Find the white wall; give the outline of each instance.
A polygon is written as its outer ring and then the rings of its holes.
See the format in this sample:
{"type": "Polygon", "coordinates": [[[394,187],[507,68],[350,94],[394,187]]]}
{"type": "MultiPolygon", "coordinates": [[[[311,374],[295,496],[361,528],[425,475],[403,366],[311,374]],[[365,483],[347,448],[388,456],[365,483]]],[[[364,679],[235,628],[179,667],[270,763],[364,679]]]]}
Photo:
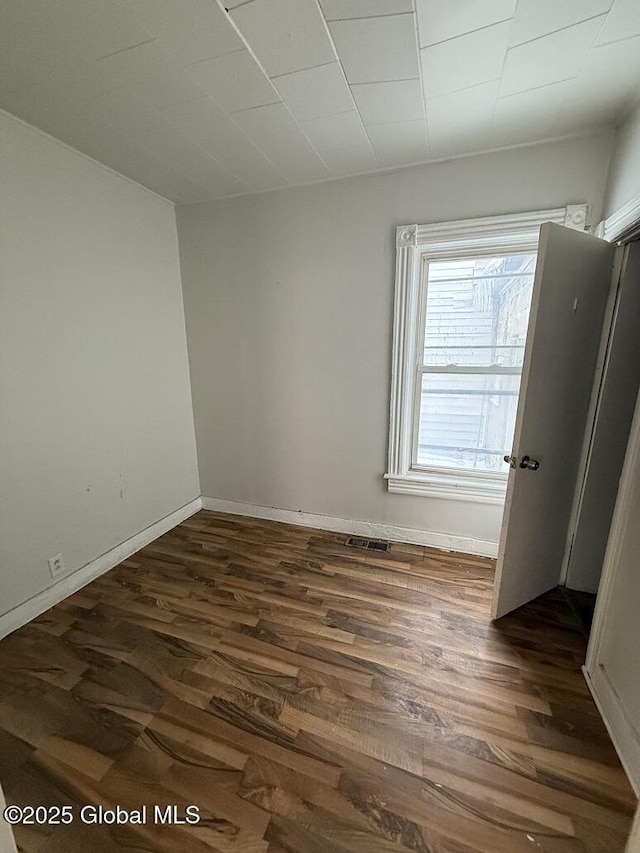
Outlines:
{"type": "Polygon", "coordinates": [[[300,188],[178,208],[178,224],[202,493],[210,497],[444,533],[497,542],[502,507],[388,494],[383,479],[387,452],[394,265],[394,231],[396,224],[436,221],[546,208],[585,201],[593,205],[594,222],[600,218],[611,135],[600,135],[300,188]]]}
{"type": "Polygon", "coordinates": [[[174,206],[20,121],[0,111],[0,615],[53,584],[46,559],[62,551],[68,571],[76,570],[199,495],[174,206]]]}
{"type": "Polygon", "coordinates": [[[640,106],[638,106],[624,124],[620,126],[616,132],[612,154],[605,199],[604,216],[607,217],[614,213],[634,196],[640,192],[640,106]]]}

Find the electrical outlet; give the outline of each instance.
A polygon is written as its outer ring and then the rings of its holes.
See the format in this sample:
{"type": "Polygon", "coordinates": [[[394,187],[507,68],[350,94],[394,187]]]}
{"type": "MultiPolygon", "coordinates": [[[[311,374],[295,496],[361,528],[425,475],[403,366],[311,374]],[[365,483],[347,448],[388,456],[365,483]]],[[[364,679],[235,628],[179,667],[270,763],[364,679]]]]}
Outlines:
{"type": "Polygon", "coordinates": [[[62,553],[60,553],[48,559],[49,569],[52,577],[56,577],[60,575],[65,573],[65,566],[62,553]]]}

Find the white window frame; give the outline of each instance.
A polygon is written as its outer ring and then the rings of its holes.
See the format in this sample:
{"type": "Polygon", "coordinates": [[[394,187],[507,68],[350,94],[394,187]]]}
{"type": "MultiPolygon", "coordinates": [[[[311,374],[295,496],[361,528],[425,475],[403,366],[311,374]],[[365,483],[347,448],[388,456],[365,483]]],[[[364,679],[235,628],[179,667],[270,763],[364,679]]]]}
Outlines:
{"type": "Polygon", "coordinates": [[[417,224],[398,226],[396,230],[396,264],[388,471],[385,475],[389,492],[494,504],[503,504],[507,485],[507,472],[481,472],[462,469],[420,466],[412,463],[414,445],[417,435],[417,376],[424,341],[419,338],[423,332],[424,268],[427,260],[462,257],[492,253],[537,253],[540,227],[543,223],[551,222],[584,231],[589,208],[584,203],[555,209],[426,225],[417,224]]]}

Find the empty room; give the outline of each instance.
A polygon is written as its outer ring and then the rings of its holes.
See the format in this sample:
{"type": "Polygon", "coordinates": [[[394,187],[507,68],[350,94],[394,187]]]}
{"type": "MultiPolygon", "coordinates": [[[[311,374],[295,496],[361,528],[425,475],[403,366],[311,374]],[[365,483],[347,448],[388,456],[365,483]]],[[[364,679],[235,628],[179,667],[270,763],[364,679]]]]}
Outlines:
{"type": "Polygon", "coordinates": [[[640,80],[640,2],[626,0],[0,0],[0,853],[403,853],[640,853],[640,80]]]}

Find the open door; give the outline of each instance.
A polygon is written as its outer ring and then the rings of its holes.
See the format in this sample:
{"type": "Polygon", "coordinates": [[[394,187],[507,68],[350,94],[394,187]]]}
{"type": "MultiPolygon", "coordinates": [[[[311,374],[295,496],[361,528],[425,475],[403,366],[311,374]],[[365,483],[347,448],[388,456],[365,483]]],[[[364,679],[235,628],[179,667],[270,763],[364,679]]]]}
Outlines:
{"type": "Polygon", "coordinates": [[[581,232],[547,222],[541,230],[512,453],[505,461],[510,465],[496,574],[492,611],[493,618],[498,618],[558,585],[563,560],[606,303],[609,292],[616,245],[581,232]]]}

